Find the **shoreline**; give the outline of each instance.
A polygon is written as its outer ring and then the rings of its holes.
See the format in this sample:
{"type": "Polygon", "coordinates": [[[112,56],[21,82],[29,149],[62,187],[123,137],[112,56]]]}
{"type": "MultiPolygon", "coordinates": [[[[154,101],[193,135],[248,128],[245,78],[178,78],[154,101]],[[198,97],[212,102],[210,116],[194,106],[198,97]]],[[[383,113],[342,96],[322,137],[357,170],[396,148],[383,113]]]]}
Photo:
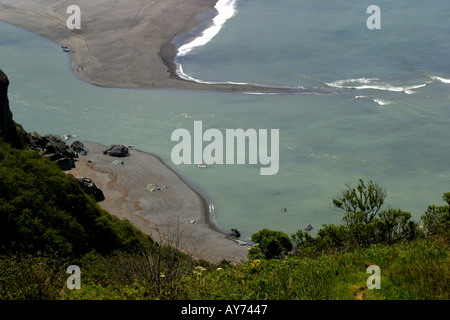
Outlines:
{"type": "Polygon", "coordinates": [[[137,228],[143,232],[150,235],[155,241],[159,241],[177,246],[180,250],[197,258],[201,258],[217,264],[224,259],[236,263],[245,260],[249,247],[241,244],[223,231],[214,220],[209,208],[210,201],[192,186],[178,173],[165,163],[161,158],[146,151],[131,149],[129,157],[120,158],[103,155],[102,151],[106,149],[105,145],[93,142],[83,142],[89,152],[86,156],[80,156],[75,163],[75,167],[67,172],[78,178],[87,177],[92,179],[105,195],[105,200],[98,202],[100,206],[111,214],[121,219],[126,219],[137,228]],[[146,188],[150,184],[160,186],[160,191],[151,192],[146,188]],[[123,165],[113,165],[116,160],[122,161],[123,165]]]}
{"type": "MultiPolygon", "coordinates": [[[[178,35],[187,33],[204,22],[197,18],[200,14],[214,10],[217,0],[183,0],[183,10],[179,10],[180,0],[153,0],[146,2],[132,0],[126,5],[117,0],[108,1],[109,10],[105,13],[99,3],[93,3],[89,0],[77,0],[78,4],[82,9],[82,29],[71,31],[66,27],[66,9],[74,1],[66,0],[56,3],[46,0],[36,0],[31,3],[26,0],[4,0],[0,5],[0,20],[45,37],[61,45],[69,48],[70,65],[74,75],[83,81],[97,86],[113,88],[160,88],[206,90],[245,91],[251,92],[264,91],[286,92],[286,88],[275,88],[252,84],[216,83],[202,83],[183,79],[178,75],[175,60],[177,52],[173,39],[178,35]],[[130,21],[129,16],[134,14],[134,19],[130,21]],[[111,35],[110,29],[117,31],[111,35]]],[[[183,186],[187,195],[176,194],[174,204],[180,207],[177,212],[167,199],[161,203],[155,203],[161,208],[171,208],[174,217],[163,217],[159,214],[151,215],[153,208],[149,208],[149,200],[142,197],[142,187],[138,192],[129,184],[122,188],[116,182],[127,177],[119,167],[111,168],[104,158],[101,162],[101,166],[97,167],[98,162],[88,162],[84,157],[80,157],[76,168],[70,171],[77,177],[87,176],[105,188],[110,200],[100,204],[104,209],[120,218],[126,218],[142,231],[151,235],[161,237],[164,232],[166,237],[171,237],[169,228],[178,228],[180,221],[185,223],[187,215],[180,210],[184,208],[195,218],[196,223],[182,225],[190,233],[183,241],[196,241],[186,253],[219,263],[222,259],[238,261],[246,259],[247,247],[230,238],[214,220],[207,200],[175,171],[167,165],[157,156],[144,151],[132,150],[134,154],[150,159],[153,167],[159,162],[164,168],[165,176],[177,176],[177,182],[172,182],[179,187],[183,186]],[[158,225],[158,221],[167,231],[151,230],[150,225],[158,225]],[[199,247],[202,253],[192,253],[199,247]]],[[[96,150],[105,146],[88,141],[90,148],[96,150]]],[[[136,165],[147,173],[150,169],[141,167],[142,163],[136,165]]],[[[135,178],[139,181],[139,174],[135,178]]]]}
{"type": "Polygon", "coordinates": [[[218,0],[183,0],[182,5],[179,0],[152,0],[144,2],[137,0],[130,0],[125,4],[117,0],[109,0],[107,10],[99,3],[94,3],[89,0],[76,0],[82,11],[81,30],[69,30],[66,25],[66,21],[70,15],[66,13],[67,7],[74,1],[64,0],[56,3],[46,0],[36,0],[31,3],[26,0],[4,0],[0,5],[0,20],[22,28],[45,37],[68,48],[71,68],[74,75],[83,81],[98,86],[112,88],[161,88],[250,92],[289,92],[298,88],[273,87],[248,83],[206,83],[183,79],[178,75],[176,62],[177,48],[173,41],[177,36],[186,35],[203,24],[209,22],[205,16],[212,17],[218,0]]]}

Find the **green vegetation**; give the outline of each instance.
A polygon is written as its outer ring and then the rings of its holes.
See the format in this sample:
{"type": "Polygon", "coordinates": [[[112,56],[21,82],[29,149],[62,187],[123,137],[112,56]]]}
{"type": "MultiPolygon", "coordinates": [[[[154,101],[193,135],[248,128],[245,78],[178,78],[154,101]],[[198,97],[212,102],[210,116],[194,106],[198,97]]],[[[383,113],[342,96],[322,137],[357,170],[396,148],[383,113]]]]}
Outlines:
{"type": "Polygon", "coordinates": [[[324,225],[314,237],[302,229],[290,236],[282,232],[264,229],[251,236],[256,245],[249,250],[248,260],[235,266],[224,260],[219,265],[192,258],[176,249],[176,239],[165,244],[157,243],[131,226],[129,222],[119,220],[100,208],[94,200],[83,192],[74,178],[64,173],[53,163],[35,152],[15,149],[0,141],[0,299],[275,299],[449,299],[450,280],[448,246],[450,219],[450,193],[443,194],[444,206],[430,205],[421,218],[421,224],[411,220],[411,214],[398,209],[381,210],[387,193],[375,183],[361,180],[357,188],[350,187],[333,200],[334,207],[344,212],[343,223],[339,225],[324,225]],[[68,265],[78,265],[81,269],[81,289],[69,290],[66,285],[68,265]],[[366,271],[371,264],[381,268],[381,290],[368,290],[366,283],[369,276],[366,271]]]}
{"type": "Polygon", "coordinates": [[[119,220],[100,208],[94,200],[82,191],[75,178],[62,172],[59,167],[36,152],[14,149],[5,143],[0,141],[0,255],[8,255],[16,253],[25,253],[32,254],[43,252],[69,258],[78,257],[93,250],[106,254],[116,250],[127,250],[142,242],[149,241],[149,238],[131,226],[129,222],[119,220]]]}

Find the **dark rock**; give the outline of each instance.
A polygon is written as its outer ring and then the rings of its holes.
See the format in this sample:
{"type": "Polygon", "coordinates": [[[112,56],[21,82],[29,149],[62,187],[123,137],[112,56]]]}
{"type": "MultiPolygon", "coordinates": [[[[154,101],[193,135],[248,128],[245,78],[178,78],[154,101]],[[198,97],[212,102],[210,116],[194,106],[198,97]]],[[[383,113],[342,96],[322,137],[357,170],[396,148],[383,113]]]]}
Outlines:
{"type": "Polygon", "coordinates": [[[63,157],[58,160],[54,161],[60,168],[60,169],[64,171],[68,171],[74,168],[75,167],[74,160],[75,159],[64,157],[63,157]]]}
{"type": "Polygon", "coordinates": [[[85,156],[88,154],[89,150],[85,147],[83,143],[79,141],[75,141],[71,144],[70,148],[75,152],[80,155],[85,156]]]}
{"type": "Polygon", "coordinates": [[[5,141],[16,147],[22,147],[22,142],[16,128],[16,124],[13,120],[9,105],[8,92],[9,80],[7,76],[0,69],[0,137],[5,141]]]}
{"type": "Polygon", "coordinates": [[[62,138],[58,135],[54,134],[48,134],[44,136],[49,142],[61,143],[65,143],[62,138]]]}
{"type": "Polygon", "coordinates": [[[103,151],[103,154],[115,157],[125,157],[129,156],[129,150],[126,146],[122,145],[112,145],[107,148],[107,149],[103,151]]]}
{"type": "Polygon", "coordinates": [[[34,131],[30,133],[29,133],[27,139],[28,137],[28,143],[31,149],[36,150],[44,150],[46,145],[50,142],[49,141],[47,138],[43,137],[38,133],[34,131]]]}
{"type": "Polygon", "coordinates": [[[69,148],[64,142],[50,142],[45,146],[44,153],[45,154],[61,154],[69,148]]]}
{"type": "Polygon", "coordinates": [[[93,180],[87,177],[82,177],[84,178],[77,178],[77,180],[82,189],[89,195],[93,197],[97,202],[103,201],[105,198],[103,193],[102,190],[97,187],[93,180]]]}
{"type": "Polygon", "coordinates": [[[239,238],[241,235],[239,231],[236,229],[235,228],[231,229],[231,231],[230,236],[234,237],[239,238]]]}
{"type": "Polygon", "coordinates": [[[43,154],[58,165],[61,169],[66,171],[71,169],[75,167],[74,160],[78,156],[59,136],[55,135],[46,135],[43,137],[36,133],[31,133],[33,134],[29,134],[30,146],[33,149],[37,150],[43,154]],[[46,140],[47,142],[44,147],[42,147],[44,144],[46,140]]]}
{"type": "Polygon", "coordinates": [[[58,153],[54,154],[49,154],[43,155],[46,157],[50,160],[50,161],[55,162],[57,161],[65,158],[61,153],[58,153]]]}

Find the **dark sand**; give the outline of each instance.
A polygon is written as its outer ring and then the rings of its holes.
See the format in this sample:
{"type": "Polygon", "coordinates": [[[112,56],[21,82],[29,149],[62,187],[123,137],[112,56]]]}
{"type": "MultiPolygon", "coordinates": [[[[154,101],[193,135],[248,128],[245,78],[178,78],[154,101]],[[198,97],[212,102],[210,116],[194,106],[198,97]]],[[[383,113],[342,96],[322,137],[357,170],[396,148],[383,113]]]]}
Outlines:
{"type": "Polygon", "coordinates": [[[0,20],[10,23],[46,37],[70,49],[71,66],[75,75],[85,81],[98,86],[121,88],[171,88],[213,90],[237,90],[242,91],[287,90],[282,88],[273,88],[258,85],[216,84],[204,84],[181,79],[176,73],[175,57],[176,49],[172,41],[176,35],[187,33],[203,22],[198,19],[199,14],[207,12],[216,12],[215,8],[216,0],[66,0],[59,1],[49,0],[0,0],[0,20]],[[67,29],[67,20],[70,15],[65,12],[70,5],[78,5],[81,10],[81,30],[71,30],[67,29]]]}

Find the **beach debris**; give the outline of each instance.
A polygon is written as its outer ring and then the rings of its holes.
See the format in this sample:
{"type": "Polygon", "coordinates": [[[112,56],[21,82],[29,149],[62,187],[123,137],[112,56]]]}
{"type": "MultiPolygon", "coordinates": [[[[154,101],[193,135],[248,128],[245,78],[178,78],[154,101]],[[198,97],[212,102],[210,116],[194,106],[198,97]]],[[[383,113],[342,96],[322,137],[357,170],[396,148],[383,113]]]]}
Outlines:
{"type": "Polygon", "coordinates": [[[63,50],[63,52],[70,52],[70,49],[66,46],[61,46],[61,47],[63,50]]]}
{"type": "Polygon", "coordinates": [[[205,164],[197,164],[197,167],[200,168],[207,168],[209,167],[205,164]]]}
{"type": "Polygon", "coordinates": [[[118,166],[122,166],[124,163],[124,162],[120,160],[116,160],[112,162],[112,165],[118,166]]]}
{"type": "Polygon", "coordinates": [[[78,135],[66,134],[68,135],[64,135],[63,138],[66,142],[68,140],[70,139],[78,137],[76,136],[78,135]]]}
{"type": "Polygon", "coordinates": [[[246,245],[250,246],[251,244],[247,242],[240,240],[234,239],[234,241],[235,241],[241,246],[246,246],[246,245]]]}
{"type": "Polygon", "coordinates": [[[158,185],[154,184],[148,184],[146,188],[147,188],[148,191],[152,192],[156,192],[161,190],[161,189],[158,185]]]}
{"type": "Polygon", "coordinates": [[[313,229],[313,226],[310,224],[303,230],[308,231],[309,231],[313,229]]]}
{"type": "Polygon", "coordinates": [[[196,224],[196,220],[190,220],[191,225],[192,224],[196,224]]]}
{"type": "Polygon", "coordinates": [[[238,238],[242,235],[240,233],[236,228],[232,228],[230,234],[230,236],[238,238]]]}
{"type": "Polygon", "coordinates": [[[105,155],[107,155],[115,157],[125,157],[129,156],[129,150],[126,146],[122,145],[112,145],[103,151],[104,156],[105,155]]]}

